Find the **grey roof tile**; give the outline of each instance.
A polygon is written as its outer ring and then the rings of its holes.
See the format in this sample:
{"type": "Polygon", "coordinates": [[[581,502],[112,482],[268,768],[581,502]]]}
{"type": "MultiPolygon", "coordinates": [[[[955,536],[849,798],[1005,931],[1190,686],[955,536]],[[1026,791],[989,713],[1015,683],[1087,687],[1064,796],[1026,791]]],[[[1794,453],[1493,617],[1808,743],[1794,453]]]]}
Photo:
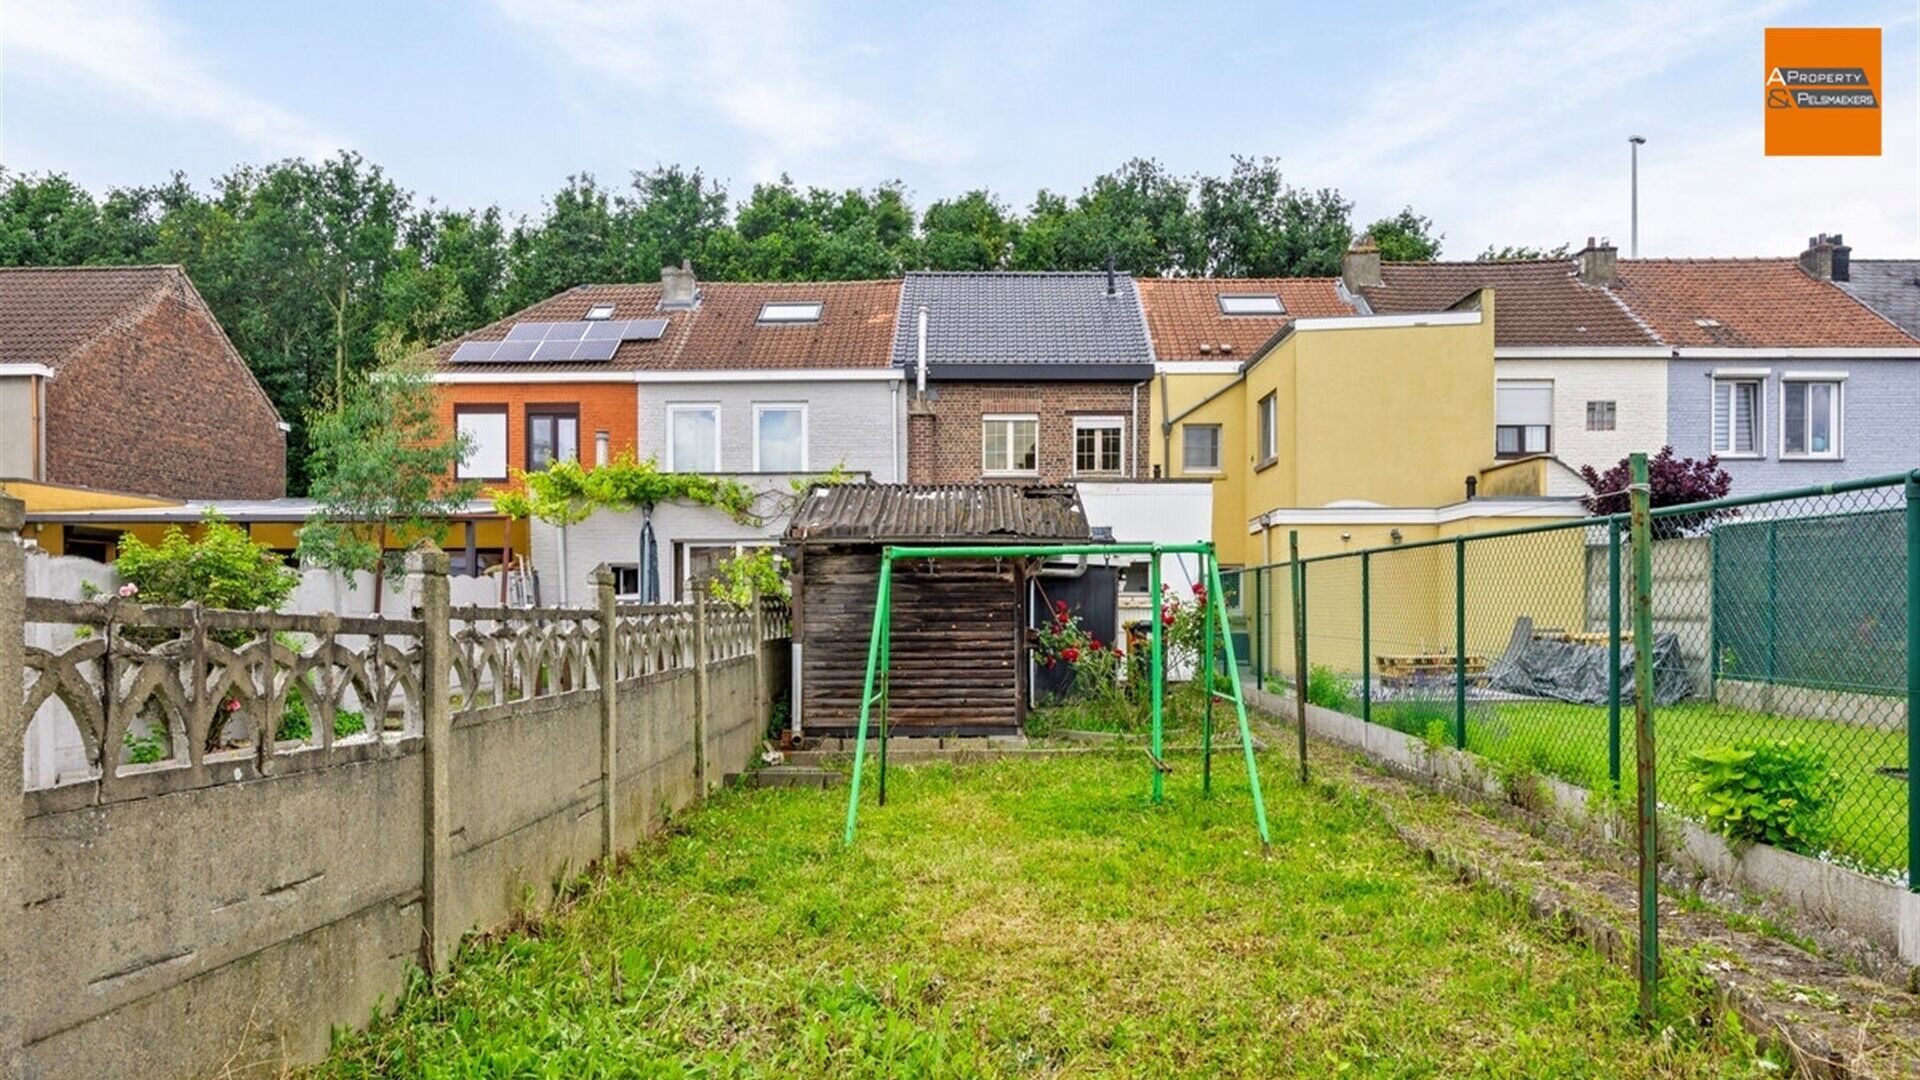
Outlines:
{"type": "Polygon", "coordinates": [[[1836,283],[1855,298],[1911,335],[1920,337],[1920,259],[1856,259],[1851,260],[1849,281],[1836,283]]]}
{"type": "Polygon", "coordinates": [[[1039,378],[1128,379],[1150,377],[1154,356],[1139,295],[1131,276],[1115,274],[1112,295],[1105,272],[1037,273],[1005,272],[969,273],[924,272],[905,275],[894,338],[893,363],[910,368],[917,358],[918,309],[928,308],[928,373],[937,378],[1035,379],[1039,378]]]}

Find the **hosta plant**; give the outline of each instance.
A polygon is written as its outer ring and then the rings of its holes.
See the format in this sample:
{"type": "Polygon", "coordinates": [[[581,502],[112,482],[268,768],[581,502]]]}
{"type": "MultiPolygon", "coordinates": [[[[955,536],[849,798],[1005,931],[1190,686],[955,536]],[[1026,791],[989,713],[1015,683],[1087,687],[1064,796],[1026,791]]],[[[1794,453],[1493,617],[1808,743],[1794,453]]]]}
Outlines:
{"type": "Polygon", "coordinates": [[[1709,826],[1736,842],[1756,842],[1805,851],[1817,851],[1826,839],[1839,786],[1827,754],[1799,740],[1776,739],[1747,741],[1695,751],[1684,760],[1688,800],[1709,826]]]}

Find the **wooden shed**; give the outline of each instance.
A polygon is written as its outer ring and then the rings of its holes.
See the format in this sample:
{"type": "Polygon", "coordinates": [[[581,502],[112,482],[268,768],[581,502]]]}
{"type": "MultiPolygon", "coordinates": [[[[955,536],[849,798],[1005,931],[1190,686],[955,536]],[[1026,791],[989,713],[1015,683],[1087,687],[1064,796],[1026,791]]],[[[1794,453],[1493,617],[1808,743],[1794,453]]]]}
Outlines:
{"type": "MultiPolygon", "coordinates": [[[[808,734],[848,734],[857,727],[875,604],[881,549],[886,545],[1085,543],[1091,533],[1074,487],[1001,484],[911,485],[854,484],[814,489],[797,509],[786,535],[794,550],[794,638],[799,722],[808,734]]],[[[1040,559],[908,560],[895,562],[892,602],[891,723],[900,735],[1016,734],[1024,721],[1026,693],[1025,597],[1040,559]]]]}

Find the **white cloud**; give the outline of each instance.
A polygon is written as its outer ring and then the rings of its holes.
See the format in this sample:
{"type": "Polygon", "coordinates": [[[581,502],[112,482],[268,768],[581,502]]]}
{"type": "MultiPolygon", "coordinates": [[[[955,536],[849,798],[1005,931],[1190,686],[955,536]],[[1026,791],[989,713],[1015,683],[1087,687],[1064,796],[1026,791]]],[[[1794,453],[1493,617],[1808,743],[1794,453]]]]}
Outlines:
{"type": "MultiPolygon", "coordinates": [[[[840,175],[871,182],[895,162],[923,165],[949,164],[966,156],[966,140],[950,131],[950,116],[923,124],[899,114],[886,95],[840,89],[849,73],[831,70],[816,30],[822,20],[809,6],[770,0],[704,3],[664,0],[494,0],[499,11],[522,29],[536,34],[561,57],[656,98],[647,105],[709,111],[752,141],[745,151],[760,176],[804,168],[809,176],[840,175]]],[[[887,79],[860,80],[865,87],[888,86],[887,79]]],[[[909,75],[901,72],[891,85],[899,86],[909,75]]]]}
{"type": "Polygon", "coordinates": [[[271,153],[324,157],[347,143],[304,118],[227,82],[193,54],[172,26],[144,0],[4,0],[4,23],[0,25],[0,39],[8,76],[65,83],[77,77],[137,107],[174,120],[216,127],[271,153]]]}
{"type": "MultiPolygon", "coordinates": [[[[1844,227],[1874,238],[1873,249],[1912,251],[1920,242],[1911,181],[1915,168],[1913,116],[1888,109],[1885,156],[1878,159],[1769,159],[1762,156],[1759,110],[1724,86],[1728,47],[1755,49],[1764,26],[1802,21],[1787,1],[1597,2],[1552,5],[1495,3],[1400,36],[1407,49],[1371,58],[1367,70],[1380,74],[1346,115],[1334,115],[1316,152],[1295,162],[1318,181],[1336,184],[1359,199],[1361,216],[1382,216],[1409,202],[1447,231],[1449,257],[1469,257],[1489,244],[1579,242],[1590,234],[1608,234],[1624,248],[1628,240],[1628,133],[1652,137],[1642,156],[1641,252],[1648,255],[1791,254],[1815,231],[1844,227]]],[[[1886,66],[1889,78],[1903,79],[1896,64],[1886,66]]]]}

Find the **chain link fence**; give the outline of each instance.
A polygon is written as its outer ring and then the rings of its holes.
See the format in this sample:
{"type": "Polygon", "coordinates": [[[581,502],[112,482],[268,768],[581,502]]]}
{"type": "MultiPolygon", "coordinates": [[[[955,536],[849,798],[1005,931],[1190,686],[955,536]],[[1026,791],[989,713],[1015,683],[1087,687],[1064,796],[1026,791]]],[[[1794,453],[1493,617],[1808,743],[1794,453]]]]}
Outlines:
{"type": "MultiPolygon", "coordinates": [[[[1914,882],[1909,825],[1910,582],[1920,546],[1910,545],[1910,478],[1902,475],[1654,510],[1650,542],[1654,720],[1659,803],[1670,811],[1699,819],[1705,810],[1692,782],[1701,756],[1782,743],[1822,773],[1825,808],[1819,833],[1790,846],[1876,875],[1914,882]]],[[[1632,603],[1635,589],[1626,514],[1430,540],[1244,569],[1255,672],[1292,694],[1295,632],[1305,634],[1308,701],[1484,757],[1499,775],[1545,774],[1630,802],[1635,795],[1632,603]],[[1292,602],[1296,579],[1306,600],[1297,631],[1292,602]]]]}

